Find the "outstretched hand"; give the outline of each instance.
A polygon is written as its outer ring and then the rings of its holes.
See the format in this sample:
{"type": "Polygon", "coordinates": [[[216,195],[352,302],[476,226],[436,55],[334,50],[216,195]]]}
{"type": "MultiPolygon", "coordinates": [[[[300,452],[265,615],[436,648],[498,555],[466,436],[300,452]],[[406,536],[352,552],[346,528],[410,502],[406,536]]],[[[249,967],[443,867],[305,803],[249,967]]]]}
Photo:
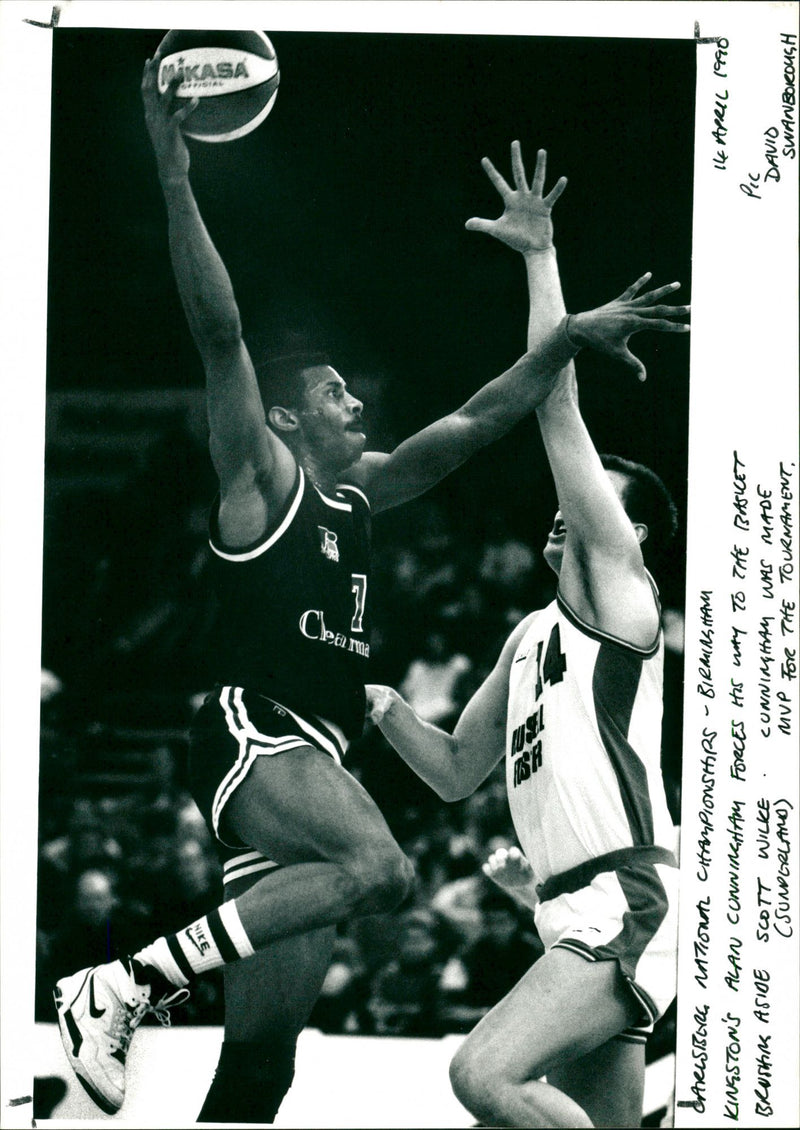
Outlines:
{"type": "Polygon", "coordinates": [[[185,176],[189,168],[189,153],[180,127],[182,123],[197,107],[198,99],[178,99],[176,91],[182,80],[180,76],[175,76],[163,96],[158,90],[158,72],[161,60],[157,53],[153,59],[147,60],[143,73],[141,88],[146,123],[156,157],[160,179],[164,181],[185,176]]]}
{"type": "Polygon", "coordinates": [[[641,381],[646,379],[645,365],[629,350],[628,341],[633,334],[645,330],[672,333],[689,333],[690,325],[671,320],[690,313],[689,305],[662,305],[659,301],[681,287],[677,282],[640,294],[641,289],[652,277],[649,271],[625,290],[619,297],[599,308],[570,316],[566,332],[575,343],[591,348],[621,362],[634,370],[641,381]]]}
{"type": "Polygon", "coordinates": [[[482,872],[502,889],[510,893],[519,893],[521,888],[528,888],[533,880],[533,872],[527,859],[520,849],[513,846],[507,849],[503,848],[495,849],[482,866],[482,872]]]}
{"type": "Polygon", "coordinates": [[[546,152],[542,149],[538,151],[532,182],[529,188],[518,140],[511,143],[511,161],[514,184],[512,188],[487,157],[480,163],[500,195],[504,206],[503,214],[496,220],[472,218],[465,225],[467,230],[484,232],[522,253],[546,250],[553,246],[552,208],[567,186],[567,177],[561,177],[547,195],[543,195],[546,172],[546,152]]]}

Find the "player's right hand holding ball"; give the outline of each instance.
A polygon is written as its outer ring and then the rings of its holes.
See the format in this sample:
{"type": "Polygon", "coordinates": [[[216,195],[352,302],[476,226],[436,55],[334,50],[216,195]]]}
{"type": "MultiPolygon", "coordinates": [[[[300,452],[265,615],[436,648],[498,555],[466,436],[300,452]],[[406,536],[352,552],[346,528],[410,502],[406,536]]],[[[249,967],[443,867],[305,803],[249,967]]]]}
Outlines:
{"type": "Polygon", "coordinates": [[[189,152],[180,129],[181,123],[195,110],[199,102],[196,98],[179,102],[175,93],[181,80],[177,75],[165,94],[161,95],[158,89],[158,72],[161,60],[157,54],[153,59],[147,60],[143,73],[141,88],[146,123],[157,161],[159,176],[162,182],[181,179],[189,173],[189,152]]]}

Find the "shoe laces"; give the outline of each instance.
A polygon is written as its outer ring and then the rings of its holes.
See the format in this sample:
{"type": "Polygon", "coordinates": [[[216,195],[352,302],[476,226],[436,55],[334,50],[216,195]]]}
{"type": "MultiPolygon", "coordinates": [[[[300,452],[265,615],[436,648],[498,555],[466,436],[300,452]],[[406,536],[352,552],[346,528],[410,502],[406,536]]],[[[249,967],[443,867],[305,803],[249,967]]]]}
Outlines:
{"type": "Polygon", "coordinates": [[[167,1027],[171,1026],[171,1018],[169,1013],[169,1009],[184,1002],[189,998],[190,994],[186,987],[177,989],[174,993],[162,997],[154,1007],[147,1002],[145,1011],[151,1011],[163,1027],[167,1027]]]}
{"type": "Polygon", "coordinates": [[[121,1008],[114,1011],[108,1034],[112,1045],[126,1055],[134,1032],[148,1013],[152,1013],[163,1027],[171,1026],[170,1008],[184,1002],[190,995],[188,989],[181,988],[163,997],[154,1005],[147,999],[141,998],[133,1003],[124,1001],[121,1008]]]}

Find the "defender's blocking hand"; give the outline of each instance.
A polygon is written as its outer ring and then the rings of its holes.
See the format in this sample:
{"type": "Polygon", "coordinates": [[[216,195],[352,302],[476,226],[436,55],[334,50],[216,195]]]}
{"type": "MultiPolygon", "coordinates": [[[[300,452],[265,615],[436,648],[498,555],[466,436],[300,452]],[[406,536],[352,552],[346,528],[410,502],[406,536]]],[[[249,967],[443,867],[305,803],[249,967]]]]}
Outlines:
{"type": "Polygon", "coordinates": [[[567,336],[578,345],[587,346],[618,360],[635,371],[640,381],[646,380],[646,367],[628,348],[628,340],[635,333],[645,330],[672,333],[689,333],[690,325],[671,320],[690,313],[690,306],[662,305],[659,301],[679,288],[681,283],[676,282],[640,294],[641,289],[652,277],[649,271],[625,290],[619,297],[599,308],[569,316],[566,326],[567,336]]]}
{"type": "Polygon", "coordinates": [[[496,220],[472,218],[465,225],[467,230],[485,232],[523,254],[551,249],[553,243],[552,208],[567,186],[567,177],[561,177],[547,195],[543,195],[547,158],[545,149],[538,150],[533,178],[529,188],[518,140],[511,144],[511,161],[514,184],[512,188],[487,157],[482,160],[482,166],[500,195],[504,206],[503,214],[496,220]]]}

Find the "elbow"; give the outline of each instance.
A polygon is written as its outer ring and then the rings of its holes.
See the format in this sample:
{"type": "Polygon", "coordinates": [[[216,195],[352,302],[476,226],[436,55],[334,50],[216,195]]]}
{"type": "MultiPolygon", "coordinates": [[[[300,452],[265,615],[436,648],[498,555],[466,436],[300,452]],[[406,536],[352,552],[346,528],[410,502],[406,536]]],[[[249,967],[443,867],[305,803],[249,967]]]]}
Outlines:
{"type": "Polygon", "coordinates": [[[455,803],[470,797],[486,776],[486,771],[477,766],[474,750],[461,748],[457,739],[454,735],[450,740],[450,755],[445,766],[441,765],[436,779],[432,784],[441,799],[447,803],[455,803]]]}
{"type": "Polygon", "coordinates": [[[242,325],[238,317],[231,317],[222,324],[218,323],[208,328],[205,337],[207,347],[210,351],[223,356],[238,351],[242,341],[242,325]]]}
{"type": "Polygon", "coordinates": [[[451,778],[445,781],[438,782],[434,787],[439,797],[446,803],[455,803],[463,800],[470,796],[474,791],[476,786],[460,777],[456,778],[451,778]]]}
{"type": "Polygon", "coordinates": [[[485,446],[505,430],[506,414],[505,406],[484,407],[483,409],[472,408],[467,404],[456,413],[456,427],[464,442],[474,448],[485,446]]]}
{"type": "Polygon", "coordinates": [[[456,414],[456,428],[465,448],[472,452],[487,446],[503,436],[521,419],[535,408],[535,401],[522,391],[518,390],[512,394],[498,398],[492,403],[486,403],[479,406],[465,405],[456,414]]]}
{"type": "Polygon", "coordinates": [[[202,354],[211,359],[225,358],[238,352],[242,343],[242,326],[237,312],[224,317],[196,317],[192,325],[193,335],[202,354]]]}
{"type": "Polygon", "coordinates": [[[493,412],[487,409],[482,410],[468,403],[447,417],[448,428],[451,436],[458,441],[459,445],[468,452],[488,444],[495,433],[496,429],[496,420],[493,412]]]}

